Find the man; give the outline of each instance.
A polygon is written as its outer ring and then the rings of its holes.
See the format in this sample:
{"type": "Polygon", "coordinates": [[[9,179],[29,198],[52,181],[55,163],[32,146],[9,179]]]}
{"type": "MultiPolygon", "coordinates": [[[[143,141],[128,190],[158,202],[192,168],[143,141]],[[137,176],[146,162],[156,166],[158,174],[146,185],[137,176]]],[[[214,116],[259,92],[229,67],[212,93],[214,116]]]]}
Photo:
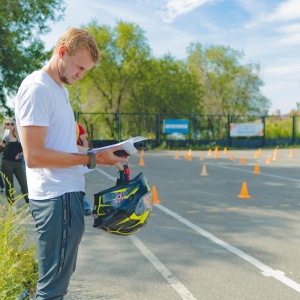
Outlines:
{"type": "Polygon", "coordinates": [[[40,70],[34,72],[23,81],[17,94],[15,111],[25,159],[31,212],[35,220],[38,236],[38,253],[39,275],[35,299],[62,299],[66,293],[71,276],[75,269],[78,249],[84,230],[84,210],[83,205],[84,177],[81,170],[83,164],[93,169],[96,164],[115,165],[122,169],[122,162],[126,163],[128,159],[115,156],[113,152],[119,149],[119,147],[96,153],[80,154],[77,150],[82,151],[88,149],[76,145],[75,121],[73,112],[69,102],[68,93],[62,84],[72,84],[84,76],[85,72],[91,69],[100,59],[99,51],[93,36],[84,30],[70,28],[59,39],[55,47],[50,61],[40,70]]]}

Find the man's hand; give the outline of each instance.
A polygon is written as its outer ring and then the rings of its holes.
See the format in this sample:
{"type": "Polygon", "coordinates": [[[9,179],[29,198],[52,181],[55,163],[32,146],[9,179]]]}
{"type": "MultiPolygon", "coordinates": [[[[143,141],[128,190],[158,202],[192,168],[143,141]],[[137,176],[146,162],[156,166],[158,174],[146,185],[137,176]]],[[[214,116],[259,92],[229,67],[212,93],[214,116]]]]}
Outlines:
{"type": "Polygon", "coordinates": [[[111,148],[95,153],[96,163],[100,165],[114,165],[118,166],[116,167],[120,169],[124,168],[120,166],[123,166],[119,163],[128,163],[128,158],[126,157],[119,157],[114,154],[115,151],[120,150],[121,146],[117,146],[112,148],[111,148]]]}

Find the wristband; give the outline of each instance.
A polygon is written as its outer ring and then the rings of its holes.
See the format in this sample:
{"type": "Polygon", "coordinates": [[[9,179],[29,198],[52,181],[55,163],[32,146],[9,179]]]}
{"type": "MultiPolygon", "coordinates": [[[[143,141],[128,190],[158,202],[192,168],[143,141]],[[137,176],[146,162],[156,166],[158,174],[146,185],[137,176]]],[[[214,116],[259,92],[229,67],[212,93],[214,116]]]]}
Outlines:
{"type": "Polygon", "coordinates": [[[90,159],[90,163],[86,166],[90,169],[94,169],[96,166],[96,161],[95,154],[93,152],[89,152],[87,153],[90,159]]]}

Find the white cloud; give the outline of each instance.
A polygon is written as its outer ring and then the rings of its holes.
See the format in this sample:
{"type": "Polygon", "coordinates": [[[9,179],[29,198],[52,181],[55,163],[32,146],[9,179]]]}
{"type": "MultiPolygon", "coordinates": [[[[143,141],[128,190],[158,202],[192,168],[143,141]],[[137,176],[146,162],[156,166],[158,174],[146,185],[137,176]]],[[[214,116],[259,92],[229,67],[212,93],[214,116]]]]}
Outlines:
{"type": "Polygon", "coordinates": [[[293,63],[289,65],[282,65],[278,64],[274,66],[267,67],[265,71],[266,73],[266,74],[274,76],[280,76],[280,77],[284,76],[288,76],[293,78],[297,78],[299,77],[300,69],[300,62],[299,64],[295,64],[293,63]]]}
{"type": "Polygon", "coordinates": [[[242,9],[250,15],[255,16],[256,16],[262,12],[265,8],[265,1],[257,0],[250,0],[252,1],[246,0],[234,0],[241,9],[242,9]]]}
{"type": "Polygon", "coordinates": [[[291,24],[279,27],[278,29],[278,33],[279,32],[286,34],[299,34],[300,30],[300,23],[293,23],[291,24]]]}
{"type": "Polygon", "coordinates": [[[300,45],[300,34],[299,36],[300,28],[300,23],[295,23],[291,24],[279,27],[276,31],[283,35],[280,37],[278,43],[282,45],[288,45],[293,46],[300,45]]]}
{"type": "Polygon", "coordinates": [[[162,17],[164,22],[169,23],[173,21],[178,16],[186,14],[198,7],[210,2],[214,2],[217,0],[167,0],[167,4],[165,6],[164,10],[159,13],[161,17],[162,17]]]}
{"type": "Polygon", "coordinates": [[[280,4],[279,4],[275,11],[269,15],[265,16],[265,21],[273,22],[276,21],[290,21],[295,20],[300,18],[300,0],[288,0],[284,2],[280,4]]]}
{"type": "Polygon", "coordinates": [[[298,35],[290,35],[279,39],[278,43],[282,45],[288,46],[286,45],[291,46],[300,45],[300,36],[298,35]]]}

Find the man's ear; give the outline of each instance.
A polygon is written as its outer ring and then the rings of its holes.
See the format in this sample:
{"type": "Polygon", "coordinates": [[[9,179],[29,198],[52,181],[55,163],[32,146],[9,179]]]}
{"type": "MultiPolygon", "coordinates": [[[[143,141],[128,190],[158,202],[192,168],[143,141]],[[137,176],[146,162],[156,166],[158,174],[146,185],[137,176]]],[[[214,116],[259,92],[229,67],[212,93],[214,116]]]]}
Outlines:
{"type": "Polygon", "coordinates": [[[65,54],[67,51],[67,47],[64,45],[62,45],[59,49],[59,57],[62,58],[65,54]]]}

